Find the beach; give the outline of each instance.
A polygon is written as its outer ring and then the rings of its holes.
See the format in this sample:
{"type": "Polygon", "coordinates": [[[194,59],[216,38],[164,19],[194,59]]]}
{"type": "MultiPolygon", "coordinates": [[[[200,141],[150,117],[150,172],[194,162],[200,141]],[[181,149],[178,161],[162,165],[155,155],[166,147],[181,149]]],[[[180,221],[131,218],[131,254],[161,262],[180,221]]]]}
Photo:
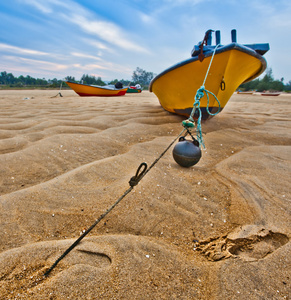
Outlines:
{"type": "Polygon", "coordinates": [[[129,181],[141,163],[145,162],[150,166],[179,134],[183,128],[181,123],[185,118],[165,111],[154,94],[144,90],[141,94],[129,94],[119,97],[80,97],[71,90],[63,90],[60,97],[57,90],[0,90],[0,299],[290,299],[291,199],[290,177],[291,171],[291,95],[285,94],[275,97],[264,97],[259,94],[247,95],[234,94],[220,114],[201,124],[206,149],[202,149],[202,159],[192,168],[183,168],[174,161],[171,148],[166,153],[123,200],[57,265],[47,277],[43,275],[63,252],[129,189],[129,181]]]}

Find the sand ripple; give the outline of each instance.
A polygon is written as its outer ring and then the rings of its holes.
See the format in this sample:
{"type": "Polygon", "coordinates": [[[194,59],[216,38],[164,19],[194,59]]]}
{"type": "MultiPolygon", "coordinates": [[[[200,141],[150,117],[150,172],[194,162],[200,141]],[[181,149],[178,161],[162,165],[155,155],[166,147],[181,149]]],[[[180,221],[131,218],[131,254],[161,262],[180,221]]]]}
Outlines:
{"type": "Polygon", "coordinates": [[[124,200],[56,267],[48,278],[44,279],[42,275],[61,253],[109,207],[129,187],[128,182],[141,162],[152,163],[181,130],[182,117],[170,114],[161,108],[155,96],[147,92],[115,98],[82,98],[69,91],[62,91],[64,97],[52,98],[58,91],[0,91],[0,216],[1,220],[0,241],[0,295],[6,299],[171,299],[282,299],[290,297],[290,227],[291,121],[290,95],[281,95],[272,102],[258,95],[249,96],[235,95],[222,113],[202,125],[206,146],[200,162],[188,170],[175,164],[170,150],[124,200]]]}

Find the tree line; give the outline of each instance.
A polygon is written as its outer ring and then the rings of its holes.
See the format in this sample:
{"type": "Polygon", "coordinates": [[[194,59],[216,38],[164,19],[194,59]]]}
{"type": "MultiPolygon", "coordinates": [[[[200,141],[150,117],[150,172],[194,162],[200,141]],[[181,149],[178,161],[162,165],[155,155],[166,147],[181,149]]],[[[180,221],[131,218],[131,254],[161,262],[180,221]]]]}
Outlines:
{"type": "MultiPolygon", "coordinates": [[[[24,77],[23,75],[16,77],[11,73],[4,71],[0,73],[0,86],[6,87],[17,88],[33,87],[54,88],[60,87],[63,81],[55,78],[46,80],[45,78],[34,78],[28,75],[24,77]]],[[[76,80],[75,77],[69,76],[65,78],[66,81],[81,82],[85,84],[105,86],[104,85],[108,84],[114,84],[119,81],[123,83],[124,86],[131,85],[139,84],[145,89],[147,89],[151,80],[155,77],[154,73],[146,71],[138,67],[137,67],[132,76],[132,80],[116,79],[112,80],[109,82],[105,83],[101,78],[86,74],[83,74],[80,80],[76,80]]],[[[65,86],[66,84],[62,85],[65,86]]]]}
{"type": "Polygon", "coordinates": [[[272,69],[270,68],[266,70],[266,73],[262,79],[258,78],[252,81],[240,85],[239,89],[245,91],[249,91],[254,90],[259,92],[266,91],[283,91],[290,92],[291,90],[291,81],[290,81],[286,84],[282,83],[284,82],[284,77],[279,80],[275,80],[273,76],[272,69]]]}
{"type": "MultiPolygon", "coordinates": [[[[153,72],[148,72],[138,67],[137,67],[135,71],[133,72],[131,80],[117,79],[105,83],[101,78],[102,77],[97,77],[86,74],[83,74],[80,80],[76,80],[75,77],[69,76],[65,77],[66,81],[81,82],[85,84],[99,85],[103,86],[107,84],[114,84],[119,81],[123,83],[124,86],[131,85],[139,84],[145,89],[147,89],[151,81],[155,75],[153,72]]],[[[13,88],[32,87],[55,88],[60,87],[64,80],[55,79],[57,78],[46,80],[47,79],[34,78],[28,75],[24,77],[23,75],[16,77],[11,73],[6,73],[8,72],[4,71],[0,73],[0,87],[9,87],[13,88]]],[[[272,91],[282,91],[291,92],[291,81],[284,85],[284,78],[281,78],[281,80],[275,80],[272,73],[272,69],[270,67],[262,79],[259,78],[249,82],[240,85],[238,89],[244,91],[254,90],[260,92],[267,90],[272,91]]]]}

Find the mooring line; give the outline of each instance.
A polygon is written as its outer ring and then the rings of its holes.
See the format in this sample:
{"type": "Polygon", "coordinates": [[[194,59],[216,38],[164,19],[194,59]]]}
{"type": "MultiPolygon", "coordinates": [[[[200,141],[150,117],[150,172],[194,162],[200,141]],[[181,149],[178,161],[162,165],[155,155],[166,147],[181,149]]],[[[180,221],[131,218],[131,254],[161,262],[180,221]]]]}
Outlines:
{"type": "Polygon", "coordinates": [[[130,186],[118,200],[90,226],[72,245],[68,248],[65,251],[54,263],[44,274],[44,276],[48,276],[50,273],[64,257],[72,251],[80,242],[98,223],[109,213],[119,204],[124,197],[130,193],[139,182],[154,166],[164,155],[180,136],[182,136],[186,130],[188,129],[184,128],[183,129],[180,133],[168,146],[160,155],[151,165],[148,169],[147,164],[143,162],[144,163],[141,163],[136,172],[135,176],[131,177],[129,184],[130,186]]]}
{"type": "Polygon", "coordinates": [[[185,131],[187,131],[186,135],[188,134],[195,140],[192,135],[189,128],[194,127],[194,115],[195,109],[199,109],[199,114],[196,131],[197,133],[198,142],[204,146],[202,135],[201,122],[201,118],[202,116],[200,108],[200,98],[204,97],[204,92],[206,93],[208,101],[207,104],[207,112],[211,115],[216,115],[219,111],[213,114],[208,111],[209,99],[208,93],[210,93],[214,96],[218,103],[220,108],[220,103],[215,95],[204,88],[204,85],[208,76],[209,71],[216,51],[219,46],[218,44],[214,50],[204,80],[203,85],[198,89],[195,97],[195,101],[189,119],[182,122],[184,128],[180,133],[169,145],[151,165],[148,169],[146,163],[141,163],[136,172],[136,175],[131,178],[129,182],[130,188],[128,188],[122,196],[103,214],[72,244],[55,262],[44,274],[44,276],[48,276],[49,274],[64,257],[75,248],[84,237],[105,217],[109,212],[113,210],[122,199],[133,190],[134,186],[136,186],[139,182],[154,166],[163,156],[175,142],[178,138],[182,136],[185,131]]]}

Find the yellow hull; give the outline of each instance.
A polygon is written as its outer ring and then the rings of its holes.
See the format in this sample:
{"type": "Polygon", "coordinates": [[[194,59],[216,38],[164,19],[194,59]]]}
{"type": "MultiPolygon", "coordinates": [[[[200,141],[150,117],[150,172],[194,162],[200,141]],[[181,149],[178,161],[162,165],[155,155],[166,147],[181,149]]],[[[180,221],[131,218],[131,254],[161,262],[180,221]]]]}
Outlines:
{"type": "Polygon", "coordinates": [[[126,94],[127,88],[117,89],[109,88],[105,86],[106,87],[88,85],[84,84],[74,83],[75,82],[66,81],[67,84],[80,96],[87,96],[85,97],[92,96],[101,96],[105,97],[116,96],[121,96],[126,94]]]}
{"type": "MultiPolygon", "coordinates": [[[[152,80],[150,87],[150,91],[155,93],[164,109],[170,112],[182,115],[189,116],[193,106],[194,100],[197,90],[202,86],[211,58],[211,53],[201,62],[197,58],[191,58],[166,70],[152,80]]],[[[246,51],[245,47],[242,47],[242,51],[238,46],[229,47],[222,51],[217,51],[214,57],[208,76],[204,85],[206,89],[215,94],[220,102],[221,110],[223,109],[232,95],[238,87],[242,83],[253,79],[261,74],[266,68],[266,63],[263,57],[252,51],[246,51]]],[[[213,96],[210,95],[209,109],[212,113],[218,111],[218,104],[213,96]]],[[[200,101],[202,112],[204,109],[203,120],[209,117],[205,110],[207,105],[207,98],[205,95],[200,101]]]]}

